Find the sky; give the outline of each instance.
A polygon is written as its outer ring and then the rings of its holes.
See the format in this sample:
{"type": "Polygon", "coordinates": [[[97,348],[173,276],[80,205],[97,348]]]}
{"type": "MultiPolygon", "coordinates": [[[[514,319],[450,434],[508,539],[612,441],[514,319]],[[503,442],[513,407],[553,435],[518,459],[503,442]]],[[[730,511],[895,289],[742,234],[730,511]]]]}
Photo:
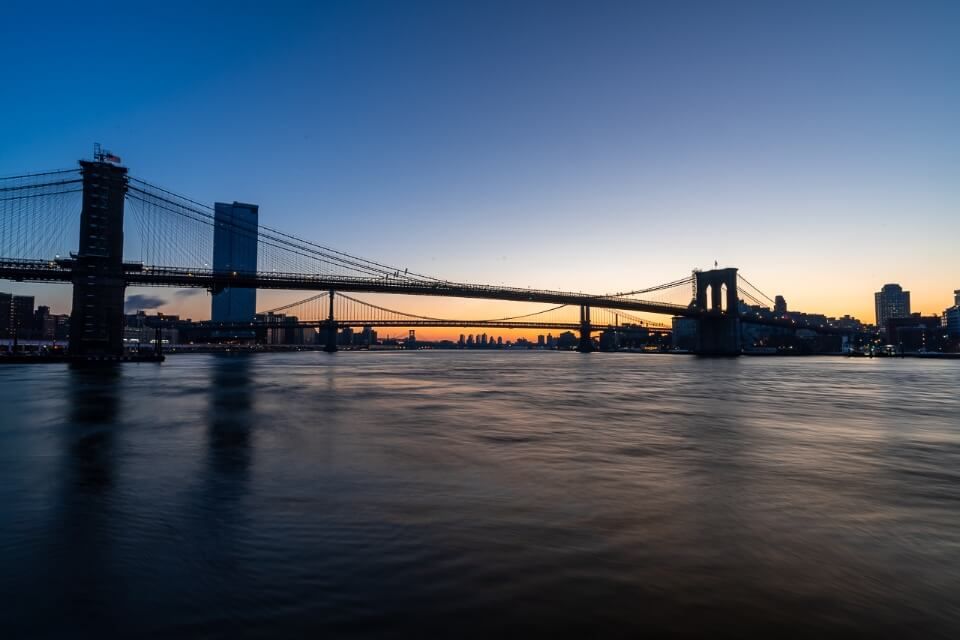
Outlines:
{"type": "MultiPolygon", "coordinates": [[[[873,292],[892,281],[911,291],[914,311],[941,313],[960,286],[960,2],[640,2],[292,2],[38,3],[7,0],[0,25],[4,80],[0,88],[0,176],[75,165],[98,141],[122,157],[132,174],[204,202],[235,200],[260,204],[261,222],[351,253],[446,279],[592,292],[624,291],[681,278],[697,267],[735,266],[765,293],[784,295],[792,309],[873,320],[873,292]]],[[[403,298],[392,306],[419,313],[493,317],[517,307],[506,303],[403,298]]],[[[163,297],[162,312],[209,317],[209,297],[156,289],[129,293],[163,297]]],[[[0,290],[31,293],[57,311],[69,311],[69,291],[63,286],[1,283],[0,290]]],[[[303,298],[303,293],[261,292],[258,307],[303,298]]]]}

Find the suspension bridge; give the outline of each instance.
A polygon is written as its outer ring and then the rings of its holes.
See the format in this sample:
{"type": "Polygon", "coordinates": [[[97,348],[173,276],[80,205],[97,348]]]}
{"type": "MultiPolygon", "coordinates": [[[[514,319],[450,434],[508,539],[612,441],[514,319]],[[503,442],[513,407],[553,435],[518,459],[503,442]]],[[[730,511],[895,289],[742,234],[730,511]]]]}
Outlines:
{"type": "MultiPolygon", "coordinates": [[[[346,294],[329,291],[320,293],[302,300],[259,312],[260,321],[235,323],[211,322],[198,324],[198,329],[220,332],[259,330],[317,329],[323,332],[333,332],[344,327],[399,328],[409,329],[426,328],[513,329],[550,330],[577,332],[584,328],[583,319],[576,316],[582,309],[569,305],[559,305],[520,315],[480,319],[472,318],[439,318],[410,313],[388,308],[346,294]]],[[[589,333],[604,331],[629,332],[643,331],[649,334],[667,334],[672,327],[620,310],[602,308],[594,311],[589,320],[589,333]]],[[[327,350],[335,348],[336,335],[328,335],[326,340],[327,350]]]]}
{"type": "MultiPolygon", "coordinates": [[[[663,332],[668,326],[635,315],[640,313],[692,318],[697,322],[697,351],[702,354],[733,355],[740,353],[740,339],[741,301],[766,307],[773,301],[731,268],[698,271],[666,283],[630,291],[596,294],[458,282],[425,275],[354,255],[267,226],[217,219],[213,207],[129,175],[126,168],[97,156],[93,161],[80,160],[78,168],[26,174],[0,179],[0,279],[73,284],[69,354],[85,358],[109,358],[121,355],[125,290],[127,286],[200,287],[215,293],[230,289],[272,289],[323,292],[271,311],[296,315],[305,324],[327,329],[329,348],[334,351],[337,326],[555,328],[579,332],[580,351],[592,351],[591,332],[628,324],[663,332]],[[551,307],[512,317],[480,319],[436,318],[389,309],[345,294],[349,293],[397,294],[482,299],[545,304],[551,307]],[[256,243],[256,270],[229,270],[213,268],[215,228],[256,243]]],[[[789,321],[757,318],[757,322],[790,326],[789,321]]]]}

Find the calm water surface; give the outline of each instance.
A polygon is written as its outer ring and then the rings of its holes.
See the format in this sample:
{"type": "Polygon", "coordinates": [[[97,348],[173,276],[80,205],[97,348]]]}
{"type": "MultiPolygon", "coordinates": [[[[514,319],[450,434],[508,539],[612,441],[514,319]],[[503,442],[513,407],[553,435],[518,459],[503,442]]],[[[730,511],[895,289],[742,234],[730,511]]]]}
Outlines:
{"type": "Polygon", "coordinates": [[[326,637],[598,635],[632,637],[644,634],[778,636],[960,637],[960,361],[746,358],[724,361],[652,355],[513,352],[172,355],[164,365],[125,365],[111,372],[75,370],[60,365],[0,367],[0,635],[5,638],[78,637],[326,637]]]}

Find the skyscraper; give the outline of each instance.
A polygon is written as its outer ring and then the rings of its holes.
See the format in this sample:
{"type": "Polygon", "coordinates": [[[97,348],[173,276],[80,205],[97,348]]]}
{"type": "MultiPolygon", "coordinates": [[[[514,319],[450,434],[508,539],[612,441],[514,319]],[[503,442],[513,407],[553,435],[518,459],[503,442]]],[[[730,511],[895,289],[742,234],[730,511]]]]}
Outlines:
{"type": "Polygon", "coordinates": [[[774,312],[781,315],[786,313],[788,309],[786,299],[781,295],[776,295],[775,299],[774,312]]]}
{"type": "MultiPolygon", "coordinates": [[[[231,204],[223,203],[215,203],[215,222],[213,264],[214,271],[220,273],[254,273],[257,268],[257,252],[258,206],[235,202],[231,204]]],[[[212,296],[212,320],[218,322],[253,322],[256,311],[256,290],[244,288],[227,288],[212,296]]]]}
{"type": "Polygon", "coordinates": [[[886,331],[887,321],[892,318],[898,318],[909,317],[911,312],[910,303],[910,292],[904,291],[899,284],[885,284],[880,291],[875,293],[875,302],[877,326],[880,331],[886,331]]]}

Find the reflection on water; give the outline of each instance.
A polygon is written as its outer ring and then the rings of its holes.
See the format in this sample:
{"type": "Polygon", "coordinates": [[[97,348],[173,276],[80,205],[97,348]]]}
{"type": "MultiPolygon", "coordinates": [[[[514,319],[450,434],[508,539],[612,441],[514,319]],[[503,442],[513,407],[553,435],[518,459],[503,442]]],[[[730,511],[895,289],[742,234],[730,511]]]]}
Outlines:
{"type": "Polygon", "coordinates": [[[733,360],[615,354],[417,352],[173,356],[163,365],[125,365],[107,370],[8,365],[0,370],[0,625],[6,637],[81,637],[461,636],[595,634],[631,637],[644,634],[775,636],[958,637],[960,622],[960,363],[944,361],[745,358],[733,360]]]}
{"type": "Polygon", "coordinates": [[[214,357],[210,365],[208,418],[209,424],[209,450],[211,467],[216,472],[243,480],[251,461],[251,433],[254,414],[255,384],[251,377],[251,355],[227,356],[214,357]]]}
{"type": "Polygon", "coordinates": [[[106,491],[111,484],[113,459],[112,444],[122,381],[120,367],[109,365],[105,367],[89,367],[79,366],[69,369],[69,407],[71,420],[67,423],[63,437],[70,442],[71,455],[68,462],[74,467],[74,485],[80,489],[92,492],[106,491]]]}

